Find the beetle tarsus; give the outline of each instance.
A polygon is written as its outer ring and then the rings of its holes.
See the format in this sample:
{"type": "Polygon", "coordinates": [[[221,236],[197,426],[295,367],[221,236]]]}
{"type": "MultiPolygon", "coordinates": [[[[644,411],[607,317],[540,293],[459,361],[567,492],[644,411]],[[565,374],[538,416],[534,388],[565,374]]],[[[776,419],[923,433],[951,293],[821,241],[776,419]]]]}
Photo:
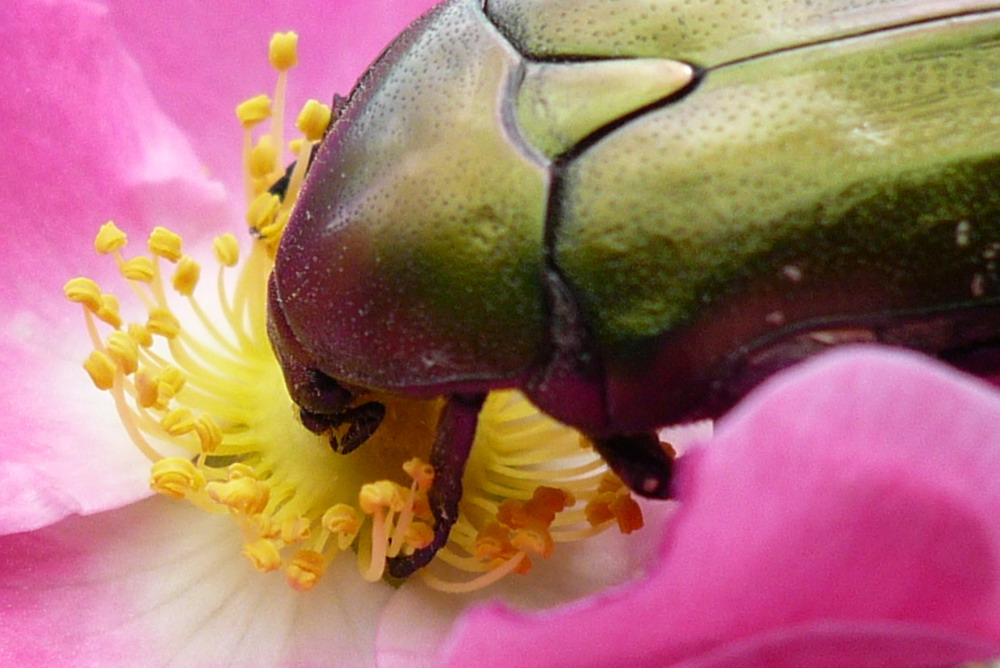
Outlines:
{"type": "Polygon", "coordinates": [[[631,490],[644,497],[661,499],[670,498],[673,463],[673,456],[666,451],[654,432],[594,439],[594,447],[613,471],[631,490]]]}

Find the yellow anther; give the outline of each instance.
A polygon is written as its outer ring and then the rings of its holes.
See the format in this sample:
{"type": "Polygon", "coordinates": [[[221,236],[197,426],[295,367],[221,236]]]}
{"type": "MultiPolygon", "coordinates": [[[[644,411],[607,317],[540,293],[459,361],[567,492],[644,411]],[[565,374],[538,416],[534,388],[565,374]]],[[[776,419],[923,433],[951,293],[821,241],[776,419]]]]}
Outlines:
{"type": "Polygon", "coordinates": [[[120,269],[122,275],[128,279],[146,283],[150,283],[155,278],[155,272],[152,260],[146,256],[137,256],[123,263],[120,269]]]}
{"type": "Polygon", "coordinates": [[[180,324],[177,318],[167,309],[160,307],[155,307],[150,310],[146,326],[152,334],[162,336],[168,339],[173,339],[180,333],[180,324]]]}
{"type": "Polygon", "coordinates": [[[158,395],[158,378],[148,367],[141,367],[136,373],[133,379],[136,392],[136,400],[139,406],[146,408],[152,407],[157,401],[158,395]]]}
{"type": "Polygon", "coordinates": [[[245,479],[258,480],[260,479],[257,472],[253,467],[241,462],[236,462],[229,465],[227,469],[228,479],[230,480],[245,479]]]}
{"type": "Polygon", "coordinates": [[[116,329],[122,325],[122,319],[120,315],[120,307],[119,300],[113,294],[103,293],[101,296],[101,305],[95,314],[99,319],[116,329]]]}
{"type": "Polygon", "coordinates": [[[178,457],[168,457],[160,460],[153,464],[151,471],[150,487],[156,492],[177,499],[183,499],[187,494],[201,490],[205,485],[205,479],[201,471],[197,469],[191,461],[178,457]]]}
{"type": "Polygon", "coordinates": [[[180,408],[169,411],[160,421],[161,426],[172,436],[180,436],[191,432],[195,430],[195,421],[190,410],[186,408],[180,408]]]}
{"type": "Polygon", "coordinates": [[[214,239],[213,246],[213,251],[219,263],[226,267],[233,267],[239,262],[239,245],[234,235],[230,233],[226,233],[214,239]]]}
{"type": "Polygon", "coordinates": [[[109,221],[101,226],[95,240],[95,250],[101,254],[107,254],[116,251],[125,246],[127,242],[127,235],[117,227],[114,222],[109,221]]]}
{"type": "Polygon", "coordinates": [[[273,222],[279,209],[281,202],[278,196],[268,192],[263,192],[255,198],[250,204],[247,211],[246,218],[249,225],[253,228],[260,230],[264,228],[273,222]]]}
{"type": "Polygon", "coordinates": [[[256,179],[262,179],[278,169],[278,151],[272,139],[269,135],[264,135],[258,142],[251,151],[247,167],[252,177],[256,179]]]}
{"type": "Polygon", "coordinates": [[[286,226],[291,214],[291,210],[281,210],[273,222],[264,226],[258,227],[262,237],[271,240],[279,240],[283,231],[286,226]]]}
{"type": "Polygon", "coordinates": [[[128,334],[138,345],[148,349],[153,343],[152,335],[144,325],[137,323],[130,323],[128,326],[128,334]]]}
{"type": "Polygon", "coordinates": [[[297,50],[298,35],[294,32],[290,31],[283,33],[277,33],[272,36],[269,46],[269,61],[274,68],[280,71],[285,71],[296,65],[298,61],[297,50]]]}
{"type": "Polygon", "coordinates": [[[408,494],[409,490],[404,490],[397,484],[387,480],[381,480],[373,483],[367,483],[362,486],[359,493],[359,506],[364,513],[371,514],[380,509],[387,509],[397,512],[405,506],[402,491],[408,494]]]}
{"type": "Polygon", "coordinates": [[[206,488],[211,498],[219,503],[248,515],[254,515],[263,511],[268,504],[270,492],[268,486],[263,482],[250,478],[239,478],[223,482],[210,482],[206,488]]]}
{"type": "Polygon", "coordinates": [[[171,366],[167,366],[162,369],[159,378],[159,384],[165,384],[171,388],[174,396],[179,393],[184,386],[186,381],[186,377],[178,368],[171,366]]]}
{"type": "Polygon", "coordinates": [[[332,534],[338,537],[338,546],[343,549],[350,545],[361,528],[362,520],[356,508],[345,504],[341,503],[333,506],[326,511],[321,520],[322,527],[332,534]]]}
{"type": "Polygon", "coordinates": [[[282,541],[286,544],[292,544],[307,539],[311,534],[311,521],[307,518],[296,515],[289,515],[282,520],[280,530],[280,536],[282,541]]]}
{"type": "Polygon", "coordinates": [[[300,137],[291,140],[288,145],[289,151],[294,155],[298,155],[302,149],[303,145],[306,141],[304,138],[300,137]]]}
{"type": "Polygon", "coordinates": [[[250,560],[256,570],[260,572],[268,572],[276,570],[281,567],[281,557],[277,546],[270,540],[262,538],[249,543],[245,544],[242,554],[250,560]]]}
{"type": "Polygon", "coordinates": [[[148,249],[150,253],[163,258],[171,262],[176,262],[182,257],[182,240],[179,235],[163,227],[158,226],[153,229],[150,235],[148,242],[148,249]]]}
{"type": "Polygon", "coordinates": [[[114,383],[114,378],[116,370],[116,365],[109,355],[101,351],[96,350],[91,352],[87,359],[83,364],[84,368],[97,388],[103,390],[107,390],[111,389],[114,383]]]}
{"type": "Polygon", "coordinates": [[[311,550],[300,550],[292,559],[285,571],[289,585],[298,591],[307,591],[313,588],[324,574],[326,569],[326,561],[318,552],[311,550]]]}
{"type": "Polygon", "coordinates": [[[222,442],[223,438],[223,434],[221,429],[213,418],[207,414],[202,414],[195,420],[194,427],[199,440],[202,453],[210,454],[214,452],[222,442]]]}
{"type": "Polygon", "coordinates": [[[189,256],[185,255],[179,261],[172,280],[173,287],[180,294],[186,296],[192,295],[200,277],[200,265],[189,256]]]}
{"type": "Polygon", "coordinates": [[[268,95],[262,94],[244,101],[236,107],[236,114],[242,126],[248,129],[269,118],[272,112],[271,104],[271,100],[268,95]]]}
{"type": "Polygon", "coordinates": [[[435,473],[433,466],[416,457],[409,460],[403,464],[403,469],[417,484],[418,491],[426,492],[430,489],[433,483],[435,473]]]}
{"type": "Polygon", "coordinates": [[[136,371],[138,367],[138,346],[134,340],[126,333],[121,331],[115,331],[110,334],[106,344],[108,355],[113,359],[126,375],[128,375],[136,371]]]}
{"type": "Polygon", "coordinates": [[[95,282],[89,278],[79,277],[69,280],[64,286],[64,293],[69,300],[74,302],[83,304],[89,311],[96,312],[102,307],[102,296],[99,288],[95,282]]]}
{"type": "Polygon", "coordinates": [[[332,112],[330,107],[310,98],[303,107],[296,121],[296,126],[303,134],[308,141],[318,141],[323,137],[331,121],[332,112]]]}

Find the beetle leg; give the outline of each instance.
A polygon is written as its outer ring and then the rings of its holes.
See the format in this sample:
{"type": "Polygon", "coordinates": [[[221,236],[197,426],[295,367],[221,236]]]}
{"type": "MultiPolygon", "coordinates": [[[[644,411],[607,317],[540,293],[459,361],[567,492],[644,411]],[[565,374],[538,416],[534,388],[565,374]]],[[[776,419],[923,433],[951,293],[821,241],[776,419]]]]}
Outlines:
{"type": "Polygon", "coordinates": [[[434,538],[428,546],[415,551],[412,555],[398,557],[388,560],[388,570],[390,575],[397,578],[405,578],[428,563],[446,542],[459,512],[459,504],[462,494],[462,479],[465,467],[475,436],[479,412],[486,395],[457,395],[450,397],[440,416],[437,433],[430,456],[430,463],[435,471],[434,482],[428,493],[428,499],[431,511],[435,519],[434,538]]]}
{"type": "Polygon", "coordinates": [[[673,462],[673,457],[664,449],[655,433],[624,435],[593,439],[595,449],[602,457],[615,474],[633,491],[645,497],[663,499],[670,497],[673,462]]]}

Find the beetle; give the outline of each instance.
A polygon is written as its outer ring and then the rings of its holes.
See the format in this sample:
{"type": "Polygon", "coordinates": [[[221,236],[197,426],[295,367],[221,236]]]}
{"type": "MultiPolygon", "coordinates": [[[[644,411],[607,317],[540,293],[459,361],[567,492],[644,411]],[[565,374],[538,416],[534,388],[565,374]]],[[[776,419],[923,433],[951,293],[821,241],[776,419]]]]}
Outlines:
{"type": "MultiPolygon", "coordinates": [[[[456,518],[462,473],[484,394],[495,388],[518,387],[544,412],[580,430],[628,485],[645,496],[668,497],[671,461],[654,436],[660,426],[720,414],[771,373],[832,346],[853,342],[878,342],[917,349],[983,372],[995,370],[995,356],[977,354],[1000,341],[1000,2],[915,0],[767,0],[449,0],[424,15],[389,46],[357,84],[319,148],[280,246],[269,286],[269,332],[291,394],[314,432],[342,422],[375,391],[415,397],[447,397],[430,460],[439,474],[431,494],[437,532],[432,546],[389,564],[393,575],[404,576],[432,558],[456,518]]],[[[379,416],[366,421],[351,448],[378,427],[379,416]]]]}

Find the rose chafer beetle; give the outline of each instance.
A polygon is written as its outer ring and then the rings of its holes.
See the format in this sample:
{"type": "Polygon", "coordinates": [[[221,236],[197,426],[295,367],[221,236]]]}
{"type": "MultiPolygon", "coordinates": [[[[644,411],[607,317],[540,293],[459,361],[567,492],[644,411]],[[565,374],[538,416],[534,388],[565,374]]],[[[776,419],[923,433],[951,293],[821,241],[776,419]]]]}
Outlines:
{"type": "Polygon", "coordinates": [[[439,473],[430,497],[437,523],[434,545],[391,564],[393,574],[405,575],[432,558],[456,518],[461,476],[483,395],[493,388],[519,387],[544,411],[589,435],[610,465],[637,493],[668,496],[671,461],[654,437],[656,427],[722,412],[768,374],[833,345],[864,340],[908,346],[985,372],[978,352],[1000,340],[1000,3],[965,0],[825,0],[449,0],[420,19],[390,46],[358,83],[320,147],[276,257],[269,303],[272,341],[306,425],[318,432],[339,430],[334,447],[348,453],[388,419],[378,396],[443,397],[430,461],[439,473]]]}

